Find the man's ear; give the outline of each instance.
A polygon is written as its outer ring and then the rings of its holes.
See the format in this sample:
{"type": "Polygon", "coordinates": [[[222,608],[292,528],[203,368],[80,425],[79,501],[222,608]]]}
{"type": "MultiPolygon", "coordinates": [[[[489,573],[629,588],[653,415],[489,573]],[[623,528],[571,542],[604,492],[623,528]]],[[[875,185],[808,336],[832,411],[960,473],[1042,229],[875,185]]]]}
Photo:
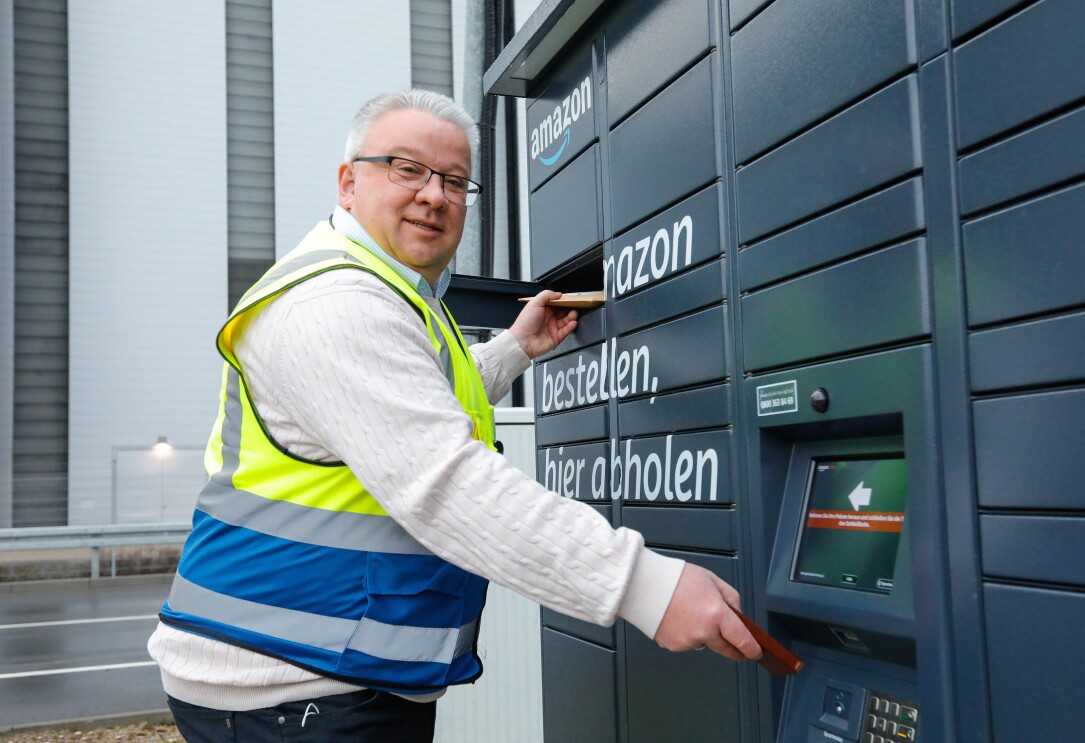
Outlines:
{"type": "Polygon", "coordinates": [[[338,177],[339,205],[349,211],[352,209],[355,198],[355,194],[356,182],[354,176],[353,164],[349,162],[344,162],[339,166],[338,177]]]}

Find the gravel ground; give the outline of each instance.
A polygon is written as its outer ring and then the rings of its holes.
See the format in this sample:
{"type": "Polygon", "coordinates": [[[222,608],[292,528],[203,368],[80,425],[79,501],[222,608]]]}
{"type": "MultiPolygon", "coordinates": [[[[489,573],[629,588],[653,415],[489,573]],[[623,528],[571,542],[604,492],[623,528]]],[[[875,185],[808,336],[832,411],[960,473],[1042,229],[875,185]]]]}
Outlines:
{"type": "Polygon", "coordinates": [[[122,742],[157,743],[185,743],[173,724],[159,723],[139,723],[126,725],[87,729],[62,728],[0,734],[0,743],[118,743],[122,742]]]}

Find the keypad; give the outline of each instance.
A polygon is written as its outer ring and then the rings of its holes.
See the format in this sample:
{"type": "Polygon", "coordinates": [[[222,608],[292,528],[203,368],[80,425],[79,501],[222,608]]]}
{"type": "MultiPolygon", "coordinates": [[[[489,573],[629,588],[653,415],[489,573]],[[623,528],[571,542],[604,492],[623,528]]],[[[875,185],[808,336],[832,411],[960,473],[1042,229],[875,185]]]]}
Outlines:
{"type": "Polygon", "coordinates": [[[862,743],[904,743],[917,741],[918,715],[918,704],[880,692],[871,691],[866,712],[862,734],[860,739],[862,743]]]}

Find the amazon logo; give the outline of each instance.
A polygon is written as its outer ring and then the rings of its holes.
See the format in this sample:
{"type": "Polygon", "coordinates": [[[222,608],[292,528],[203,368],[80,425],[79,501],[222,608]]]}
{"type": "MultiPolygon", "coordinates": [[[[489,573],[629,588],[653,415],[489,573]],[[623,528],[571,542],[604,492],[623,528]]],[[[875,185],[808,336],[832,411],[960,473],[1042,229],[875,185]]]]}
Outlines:
{"type": "Polygon", "coordinates": [[[557,162],[569,146],[571,137],[570,131],[571,125],[592,108],[592,88],[591,79],[589,75],[578,85],[535,127],[531,131],[531,158],[549,166],[557,162]]]}

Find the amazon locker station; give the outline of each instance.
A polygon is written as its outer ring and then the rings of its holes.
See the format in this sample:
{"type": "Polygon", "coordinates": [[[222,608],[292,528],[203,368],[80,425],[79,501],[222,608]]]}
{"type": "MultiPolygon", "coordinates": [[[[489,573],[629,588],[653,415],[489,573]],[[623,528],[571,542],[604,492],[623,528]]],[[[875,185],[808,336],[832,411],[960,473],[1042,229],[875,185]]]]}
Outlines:
{"type": "Polygon", "coordinates": [[[711,653],[670,654],[622,622],[606,629],[543,610],[544,727],[547,743],[1040,742],[1080,738],[1085,680],[1085,229],[1085,9],[1078,0],[545,0],[483,78],[488,93],[526,99],[532,279],[562,292],[605,290],[603,306],[583,311],[577,332],[534,366],[538,479],[562,495],[589,503],[612,522],[642,531],[649,546],[711,569],[741,591],[745,613],[805,662],[796,675],[772,675],[755,663],[736,665],[711,653]]]}

